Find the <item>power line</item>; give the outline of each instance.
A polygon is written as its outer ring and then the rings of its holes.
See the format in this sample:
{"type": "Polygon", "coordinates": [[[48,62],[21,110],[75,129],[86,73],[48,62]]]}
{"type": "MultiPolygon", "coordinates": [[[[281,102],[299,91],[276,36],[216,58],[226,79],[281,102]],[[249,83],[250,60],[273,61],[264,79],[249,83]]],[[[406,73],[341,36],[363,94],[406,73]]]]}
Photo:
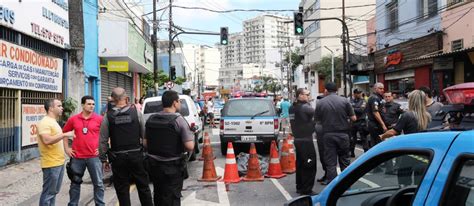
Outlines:
{"type": "Polygon", "coordinates": [[[472,6],[471,8],[460,17],[455,21],[451,24],[450,25],[443,29],[443,31],[446,30],[455,24],[470,12],[473,8],[472,6]]]}

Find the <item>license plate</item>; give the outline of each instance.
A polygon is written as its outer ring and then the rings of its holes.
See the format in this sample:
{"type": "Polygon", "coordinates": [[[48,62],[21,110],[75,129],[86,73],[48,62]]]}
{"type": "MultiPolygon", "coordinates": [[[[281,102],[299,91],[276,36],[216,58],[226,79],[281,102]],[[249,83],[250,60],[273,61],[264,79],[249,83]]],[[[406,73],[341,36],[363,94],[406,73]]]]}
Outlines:
{"type": "Polygon", "coordinates": [[[241,136],[241,141],[256,141],[257,140],[257,136],[241,136]]]}

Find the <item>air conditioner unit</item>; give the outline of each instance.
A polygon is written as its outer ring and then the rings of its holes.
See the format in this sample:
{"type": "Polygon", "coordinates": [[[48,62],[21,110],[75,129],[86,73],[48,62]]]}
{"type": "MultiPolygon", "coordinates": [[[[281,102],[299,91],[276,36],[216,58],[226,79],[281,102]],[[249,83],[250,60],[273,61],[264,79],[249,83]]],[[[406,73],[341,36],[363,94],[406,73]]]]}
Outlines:
{"type": "Polygon", "coordinates": [[[455,40],[451,42],[451,47],[452,47],[451,51],[453,51],[460,50],[464,48],[463,43],[463,39],[457,39],[459,40],[455,40]]]}

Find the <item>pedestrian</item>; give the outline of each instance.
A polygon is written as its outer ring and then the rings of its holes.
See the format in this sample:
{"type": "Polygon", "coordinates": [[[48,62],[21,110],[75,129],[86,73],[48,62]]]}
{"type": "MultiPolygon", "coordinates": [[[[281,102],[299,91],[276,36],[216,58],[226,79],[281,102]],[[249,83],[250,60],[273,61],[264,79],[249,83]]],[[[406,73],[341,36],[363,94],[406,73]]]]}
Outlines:
{"type": "Polygon", "coordinates": [[[383,111],[385,101],[383,99],[384,89],[384,85],[381,83],[375,83],[373,87],[373,92],[368,101],[367,113],[368,119],[368,129],[371,137],[369,146],[370,148],[374,146],[380,142],[378,136],[388,130],[384,122],[383,118],[384,114],[384,109],[383,111]]]}
{"type": "Polygon", "coordinates": [[[289,101],[287,97],[286,96],[280,104],[281,109],[281,113],[282,123],[281,123],[284,127],[279,126],[283,129],[284,133],[287,126],[288,126],[289,112],[289,108],[291,107],[291,103],[289,101]]]}
{"type": "Polygon", "coordinates": [[[103,164],[104,170],[110,170],[109,162],[112,166],[113,181],[120,206],[127,206],[131,205],[130,200],[130,178],[132,177],[135,181],[137,188],[141,205],[153,205],[149,184],[148,175],[144,167],[144,158],[142,144],[142,138],[143,118],[141,113],[131,104],[127,100],[127,94],[123,88],[118,87],[113,89],[112,96],[115,103],[114,108],[108,111],[102,122],[100,129],[99,151],[100,159],[103,164]],[[109,137],[110,139],[110,150],[108,146],[109,137]]]}
{"type": "Polygon", "coordinates": [[[207,115],[209,119],[210,127],[213,128],[217,128],[214,121],[214,112],[213,114],[214,108],[214,104],[212,98],[213,97],[209,97],[209,98],[206,104],[207,110],[207,115]]]}
{"type": "MultiPolygon", "coordinates": [[[[317,182],[322,182],[326,181],[327,173],[326,164],[327,166],[326,160],[325,162],[326,158],[324,156],[325,152],[324,147],[324,135],[321,122],[319,121],[315,121],[315,133],[317,141],[317,145],[320,162],[322,166],[323,172],[324,170],[324,175],[320,178],[317,179],[317,182]]],[[[322,95],[317,97],[317,101],[321,100],[324,96],[322,95]]],[[[316,101],[316,105],[318,104],[316,101]]]]}
{"type": "Polygon", "coordinates": [[[142,111],[142,105],[137,97],[136,99],[135,97],[134,106],[136,107],[138,111],[142,111]]]}
{"type": "Polygon", "coordinates": [[[342,172],[350,163],[349,155],[350,147],[349,133],[351,128],[350,125],[350,121],[356,121],[356,116],[349,100],[336,94],[337,88],[336,84],[332,82],[325,83],[325,97],[318,102],[314,116],[316,122],[321,122],[323,131],[324,145],[327,172],[326,181],[321,182],[322,185],[328,185],[337,175],[336,167],[338,161],[342,172]]]}
{"type": "Polygon", "coordinates": [[[384,114],[383,119],[387,129],[391,129],[397,122],[401,114],[404,112],[400,104],[394,101],[394,98],[392,93],[388,91],[389,92],[385,92],[383,97],[385,102],[384,107],[384,114]]]}
{"type": "Polygon", "coordinates": [[[75,133],[71,132],[63,133],[61,128],[57,121],[60,116],[62,115],[63,109],[61,101],[57,99],[48,99],[44,104],[46,114],[37,125],[38,135],[39,139],[38,143],[38,147],[40,155],[40,160],[43,176],[43,183],[39,203],[40,206],[47,205],[55,205],[55,199],[60,190],[62,183],[64,172],[65,157],[63,143],[64,138],[72,137],[75,133]]]}
{"type": "Polygon", "coordinates": [[[364,152],[368,151],[369,148],[367,136],[368,130],[367,132],[366,115],[366,111],[367,103],[362,97],[363,92],[362,91],[358,89],[354,89],[353,93],[353,97],[351,100],[351,104],[354,110],[357,120],[353,123],[351,127],[350,144],[350,152],[351,157],[355,157],[355,148],[357,141],[357,134],[359,134],[361,139],[364,152]]]}
{"type": "Polygon", "coordinates": [[[98,156],[99,152],[98,152],[100,128],[102,117],[94,112],[95,104],[94,98],[91,96],[85,96],[81,98],[82,112],[69,118],[64,127],[62,132],[67,132],[74,131],[75,138],[73,139],[72,148],[69,147],[68,138],[63,138],[64,149],[70,158],[67,168],[67,172],[71,182],[70,188],[69,190],[70,200],[68,205],[78,205],[79,203],[82,178],[86,169],[88,170],[94,187],[94,197],[95,205],[105,205],[104,198],[104,192],[102,164],[98,156]]]}
{"type": "MultiPolygon", "coordinates": [[[[382,134],[379,137],[382,141],[394,136],[401,134],[409,134],[416,133],[422,131],[426,129],[431,119],[430,115],[426,108],[426,96],[424,92],[420,90],[414,90],[409,94],[408,99],[408,111],[402,114],[398,122],[393,128],[382,134]]],[[[403,156],[397,161],[398,167],[397,177],[398,177],[399,184],[405,185],[413,185],[412,176],[414,176],[414,184],[419,185],[421,181],[423,173],[427,167],[426,163],[417,160],[411,156],[403,156]]]]}
{"type": "Polygon", "coordinates": [[[179,206],[181,204],[180,200],[182,196],[181,193],[183,186],[183,182],[187,175],[186,164],[186,156],[183,152],[192,152],[194,148],[194,136],[185,119],[179,113],[181,106],[178,93],[170,90],[165,92],[162,97],[163,111],[153,115],[146,121],[145,138],[147,141],[148,156],[150,157],[148,161],[150,169],[149,172],[151,180],[153,184],[154,192],[154,201],[155,205],[179,206]]]}
{"type": "Polygon", "coordinates": [[[440,102],[437,102],[433,100],[433,94],[431,89],[425,86],[423,86],[418,89],[424,92],[426,96],[426,104],[427,110],[430,114],[432,118],[435,116],[438,111],[440,111],[443,106],[444,105],[440,102]]]}
{"type": "Polygon", "coordinates": [[[312,189],[314,185],[315,177],[317,169],[316,164],[316,153],[313,142],[314,123],[313,120],[314,109],[310,106],[309,100],[310,94],[308,90],[300,88],[296,92],[296,101],[289,109],[289,115],[292,131],[295,138],[294,140],[294,144],[296,152],[296,185],[297,193],[304,195],[313,195],[314,193],[312,189]]]}

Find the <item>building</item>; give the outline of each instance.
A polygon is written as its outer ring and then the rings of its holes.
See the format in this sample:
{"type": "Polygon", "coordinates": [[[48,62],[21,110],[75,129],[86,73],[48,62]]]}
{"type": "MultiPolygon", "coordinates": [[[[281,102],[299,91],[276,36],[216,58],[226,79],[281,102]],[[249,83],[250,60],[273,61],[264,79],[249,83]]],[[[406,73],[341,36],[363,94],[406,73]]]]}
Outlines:
{"type": "Polygon", "coordinates": [[[233,89],[235,83],[240,81],[243,77],[243,64],[245,64],[245,42],[244,36],[240,31],[240,33],[229,34],[228,41],[229,39],[228,45],[224,46],[219,46],[220,55],[221,59],[220,58],[219,81],[219,86],[228,89],[233,89]]]}
{"type": "Polygon", "coordinates": [[[153,51],[150,40],[150,27],[147,22],[142,16],[144,14],[142,6],[136,4],[132,7],[128,5],[135,1],[111,1],[99,0],[100,10],[98,19],[99,31],[99,38],[98,55],[100,59],[101,93],[101,106],[103,107],[106,103],[106,98],[110,95],[113,88],[119,86],[124,88],[127,92],[132,100],[140,98],[143,94],[140,75],[153,72],[153,51]]]}
{"type": "MultiPolygon", "coordinates": [[[[330,79],[330,77],[321,76],[316,71],[315,65],[324,57],[338,56],[342,56],[343,48],[341,43],[342,27],[341,23],[336,20],[323,20],[323,21],[304,22],[304,35],[303,33],[304,43],[303,50],[304,60],[303,64],[305,69],[303,70],[309,78],[307,87],[313,94],[318,94],[323,92],[325,79],[330,79]]],[[[367,44],[366,29],[367,20],[375,11],[375,0],[365,0],[361,1],[345,1],[345,21],[349,29],[350,47],[351,54],[364,55],[367,53],[365,45],[367,44]]],[[[342,18],[342,1],[322,0],[302,0],[299,5],[303,10],[303,19],[336,18],[342,18]]],[[[335,74],[339,78],[342,74],[335,74]]]]}
{"type": "Polygon", "coordinates": [[[220,59],[220,54],[219,49],[215,47],[205,46],[201,45],[197,53],[199,58],[197,61],[198,74],[200,75],[201,86],[205,89],[214,89],[218,87],[219,83],[218,79],[219,77],[220,59]]]}
{"type": "MultiPolygon", "coordinates": [[[[45,115],[44,105],[45,99],[57,98],[62,99],[73,94],[67,93],[71,85],[68,76],[70,40],[69,6],[67,1],[2,1],[0,9],[0,119],[0,167],[11,163],[24,161],[40,156],[37,147],[36,125],[45,115]]],[[[84,79],[78,80],[83,83],[84,79]]]]}

